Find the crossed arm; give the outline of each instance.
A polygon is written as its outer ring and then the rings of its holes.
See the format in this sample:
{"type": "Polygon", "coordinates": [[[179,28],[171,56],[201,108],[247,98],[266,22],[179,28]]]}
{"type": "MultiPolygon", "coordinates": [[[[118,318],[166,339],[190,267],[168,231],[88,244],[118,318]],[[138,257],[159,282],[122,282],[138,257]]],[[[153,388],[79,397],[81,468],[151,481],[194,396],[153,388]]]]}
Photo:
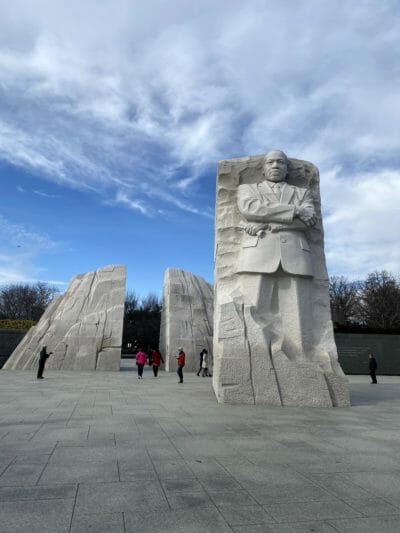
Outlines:
{"type": "Polygon", "coordinates": [[[317,221],[317,216],[315,212],[314,205],[310,191],[306,191],[300,205],[288,204],[280,204],[279,202],[271,203],[257,196],[253,191],[251,187],[247,185],[239,186],[238,197],[238,207],[240,212],[249,223],[246,225],[245,230],[249,235],[256,235],[262,233],[269,223],[292,224],[297,217],[308,228],[313,227],[317,221]]]}

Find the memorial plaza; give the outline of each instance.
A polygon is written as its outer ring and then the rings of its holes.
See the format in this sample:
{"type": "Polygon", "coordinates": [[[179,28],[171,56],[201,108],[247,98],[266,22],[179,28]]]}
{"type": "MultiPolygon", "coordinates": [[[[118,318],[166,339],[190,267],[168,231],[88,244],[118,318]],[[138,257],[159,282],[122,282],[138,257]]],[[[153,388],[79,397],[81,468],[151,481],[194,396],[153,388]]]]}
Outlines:
{"type": "Polygon", "coordinates": [[[38,381],[32,371],[0,371],[0,530],[6,533],[151,532],[233,532],[237,533],[342,532],[356,533],[400,531],[400,377],[378,377],[378,385],[371,385],[368,376],[349,376],[352,407],[346,408],[291,408],[217,404],[210,380],[186,372],[183,385],[178,385],[176,374],[163,372],[155,379],[147,368],[143,380],[137,380],[133,360],[124,360],[120,372],[45,371],[45,379],[38,381]]]}

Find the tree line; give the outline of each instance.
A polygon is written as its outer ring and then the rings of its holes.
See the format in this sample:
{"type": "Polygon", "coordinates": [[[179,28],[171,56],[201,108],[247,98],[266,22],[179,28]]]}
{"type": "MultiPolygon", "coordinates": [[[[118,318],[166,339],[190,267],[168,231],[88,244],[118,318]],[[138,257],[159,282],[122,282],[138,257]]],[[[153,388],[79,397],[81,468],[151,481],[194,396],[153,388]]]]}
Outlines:
{"type": "Polygon", "coordinates": [[[139,347],[141,347],[148,350],[152,348],[158,348],[159,344],[160,325],[161,321],[162,301],[156,294],[150,292],[147,296],[139,297],[135,291],[132,290],[127,292],[125,303],[123,338],[123,353],[135,353],[139,347]]]}
{"type": "Polygon", "coordinates": [[[23,323],[24,321],[37,322],[40,318],[51,301],[59,292],[57,288],[45,282],[38,282],[34,284],[12,284],[6,285],[0,288],[0,320],[5,320],[23,323]]]}
{"type": "Polygon", "coordinates": [[[343,276],[334,276],[330,278],[329,289],[332,317],[336,330],[357,330],[400,333],[400,279],[387,271],[383,270],[370,273],[364,281],[352,281],[343,276]]]}
{"type": "MultiPolygon", "coordinates": [[[[354,330],[400,332],[400,279],[384,270],[370,273],[365,280],[353,281],[343,276],[331,276],[329,284],[329,294],[333,321],[337,330],[354,330]]],[[[127,293],[125,300],[123,346],[129,352],[140,346],[158,347],[162,305],[161,299],[153,292],[141,298],[133,289],[127,293]]],[[[33,284],[10,284],[0,288],[0,321],[12,323],[26,323],[28,327],[39,320],[47,306],[59,292],[57,288],[44,282],[40,282],[33,284]]]]}

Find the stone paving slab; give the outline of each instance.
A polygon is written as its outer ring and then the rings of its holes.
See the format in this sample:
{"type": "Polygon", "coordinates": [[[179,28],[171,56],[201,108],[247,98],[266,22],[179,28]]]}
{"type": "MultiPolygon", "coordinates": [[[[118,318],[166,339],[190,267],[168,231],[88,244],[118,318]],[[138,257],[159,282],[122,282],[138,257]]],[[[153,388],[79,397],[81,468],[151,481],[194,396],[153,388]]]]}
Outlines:
{"type": "Polygon", "coordinates": [[[400,377],[381,377],[377,386],[371,386],[367,376],[350,376],[350,384],[353,406],[347,409],[279,408],[220,405],[216,404],[210,380],[187,374],[183,385],[178,385],[176,375],[162,373],[155,380],[147,369],[143,379],[138,381],[131,361],[124,361],[121,373],[46,372],[44,380],[37,381],[33,372],[0,371],[0,529],[11,533],[82,532],[174,532],[299,533],[311,531],[323,533],[344,532],[394,532],[400,529],[400,377]]]}

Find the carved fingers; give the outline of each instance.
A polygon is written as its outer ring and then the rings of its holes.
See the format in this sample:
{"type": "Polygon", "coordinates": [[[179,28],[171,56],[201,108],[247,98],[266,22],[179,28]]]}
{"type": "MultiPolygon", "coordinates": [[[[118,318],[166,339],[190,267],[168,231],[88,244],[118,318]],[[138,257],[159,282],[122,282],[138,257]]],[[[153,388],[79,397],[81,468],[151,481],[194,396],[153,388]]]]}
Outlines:
{"type": "Polygon", "coordinates": [[[316,224],[318,219],[316,215],[313,213],[302,218],[303,222],[305,223],[307,227],[312,227],[316,224]]]}
{"type": "Polygon", "coordinates": [[[295,208],[295,216],[296,216],[308,227],[313,227],[317,222],[318,218],[316,214],[305,207],[299,206],[295,208]]]}
{"type": "Polygon", "coordinates": [[[267,225],[266,224],[256,223],[248,223],[244,228],[246,232],[247,233],[252,236],[256,236],[261,234],[267,227],[267,225]]]}

